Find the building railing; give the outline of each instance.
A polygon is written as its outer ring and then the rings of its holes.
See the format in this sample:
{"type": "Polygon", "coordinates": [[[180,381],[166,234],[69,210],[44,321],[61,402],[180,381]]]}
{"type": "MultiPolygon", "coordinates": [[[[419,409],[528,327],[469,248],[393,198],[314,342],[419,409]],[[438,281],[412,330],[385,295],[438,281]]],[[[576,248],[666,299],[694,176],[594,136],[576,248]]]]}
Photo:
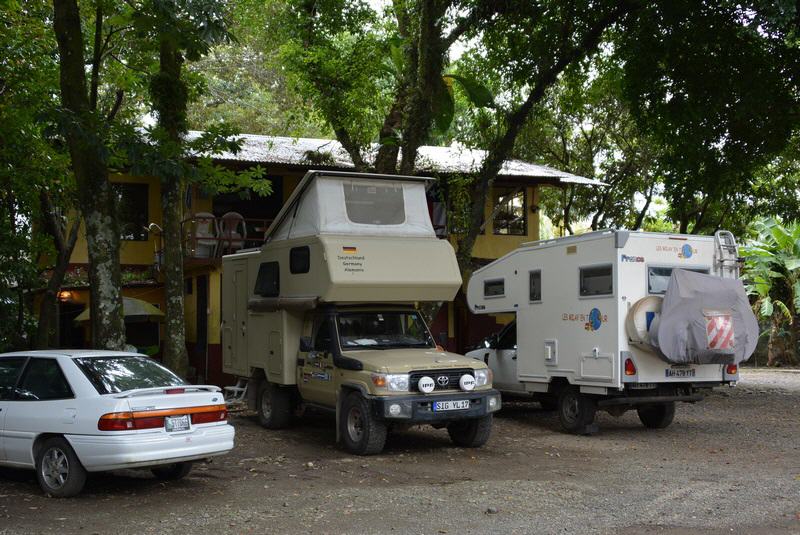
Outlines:
{"type": "Polygon", "coordinates": [[[207,259],[219,258],[225,254],[229,254],[241,249],[259,247],[264,244],[266,232],[272,222],[272,219],[246,219],[237,213],[230,212],[220,217],[216,217],[211,214],[199,213],[185,219],[182,223],[182,231],[184,256],[188,258],[207,259]]]}

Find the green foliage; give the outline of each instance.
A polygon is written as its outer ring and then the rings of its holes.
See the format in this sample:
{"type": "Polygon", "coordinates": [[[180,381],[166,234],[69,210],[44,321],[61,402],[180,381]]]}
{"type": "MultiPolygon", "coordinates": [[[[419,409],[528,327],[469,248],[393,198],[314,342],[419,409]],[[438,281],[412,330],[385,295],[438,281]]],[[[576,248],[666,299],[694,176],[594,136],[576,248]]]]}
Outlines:
{"type": "Polygon", "coordinates": [[[797,16],[796,5],[787,3],[740,2],[724,1],[665,0],[649,3],[636,19],[632,19],[615,35],[616,55],[624,70],[623,85],[626,97],[641,128],[650,133],[662,148],[660,162],[665,174],[665,193],[671,204],[670,215],[684,231],[701,232],[738,220],[737,213],[752,204],[753,174],[784,149],[791,134],[798,127],[798,83],[800,71],[800,52],[793,22],[797,16]]]}
{"type": "Polygon", "coordinates": [[[42,215],[40,196],[46,194],[68,206],[73,184],[67,170],[67,161],[55,132],[53,108],[58,105],[53,89],[58,79],[58,66],[53,55],[55,44],[47,24],[51,9],[47,1],[14,2],[4,1],[0,10],[0,80],[0,237],[0,351],[25,348],[35,327],[32,311],[32,290],[41,284],[39,260],[52,255],[53,243],[45,233],[35,231],[42,215]]]}
{"type": "MultiPolygon", "coordinates": [[[[774,339],[787,331],[791,334],[788,350],[788,359],[793,360],[797,348],[796,325],[800,311],[800,221],[785,225],[774,219],[765,219],[754,222],[753,229],[756,237],[743,249],[746,259],[744,275],[747,291],[754,299],[753,307],[758,316],[769,323],[770,348],[779,342],[774,339]],[[789,331],[789,326],[794,326],[795,330],[789,331]]],[[[771,350],[770,361],[776,359],[771,350]]]]}

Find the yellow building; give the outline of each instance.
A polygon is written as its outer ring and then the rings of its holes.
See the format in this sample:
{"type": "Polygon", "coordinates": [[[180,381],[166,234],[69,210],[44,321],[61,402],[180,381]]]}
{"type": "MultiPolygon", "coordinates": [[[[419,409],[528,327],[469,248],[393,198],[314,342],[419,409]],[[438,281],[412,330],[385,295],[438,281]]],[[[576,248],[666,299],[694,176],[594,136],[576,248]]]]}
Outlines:
{"type": "MultiPolygon", "coordinates": [[[[244,135],[240,153],[215,156],[216,163],[235,169],[246,169],[258,165],[264,169],[264,179],[271,180],[273,194],[263,198],[249,192],[208,195],[197,185],[188,186],[184,199],[185,302],[187,343],[195,380],[223,384],[231,380],[222,375],[220,337],[221,255],[243,248],[260,246],[267,228],[308,169],[353,169],[345,151],[335,141],[244,135]]],[[[542,185],[558,186],[571,183],[592,184],[596,182],[542,166],[512,160],[506,162],[486,202],[484,228],[473,249],[473,257],[481,261],[493,260],[515,249],[522,243],[538,239],[539,219],[538,207],[539,189],[542,185]]],[[[111,178],[118,194],[122,244],[120,260],[123,271],[123,296],[139,299],[163,309],[164,295],[160,265],[161,237],[159,233],[161,222],[160,184],[158,178],[118,175],[111,178]]],[[[72,255],[70,275],[60,298],[60,343],[64,346],[87,345],[88,333],[73,321],[89,301],[84,272],[88,261],[85,239],[80,238],[72,255]]],[[[438,339],[446,337],[451,349],[462,351],[497,329],[506,318],[474,317],[468,313],[462,294],[442,309],[430,328],[438,339]]],[[[420,147],[418,172],[445,178],[474,172],[486,154],[482,151],[444,147],[420,147]]],[[[158,322],[126,322],[130,343],[157,356],[164,331],[158,322]]],[[[437,234],[445,238],[451,230],[445,208],[446,189],[430,193],[431,214],[437,234]]]]}

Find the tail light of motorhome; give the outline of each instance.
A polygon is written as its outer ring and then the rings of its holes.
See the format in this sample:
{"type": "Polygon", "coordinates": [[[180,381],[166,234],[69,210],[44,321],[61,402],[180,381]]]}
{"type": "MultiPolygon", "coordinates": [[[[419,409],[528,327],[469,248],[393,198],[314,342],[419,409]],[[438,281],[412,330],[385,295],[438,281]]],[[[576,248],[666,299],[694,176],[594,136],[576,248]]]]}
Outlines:
{"type": "Polygon", "coordinates": [[[625,371],[625,375],[628,376],[634,376],[637,374],[637,370],[635,365],[631,358],[627,358],[624,365],[625,371]]]}
{"type": "Polygon", "coordinates": [[[737,364],[728,364],[726,368],[726,374],[729,375],[736,375],[738,372],[738,368],[737,364]]]}

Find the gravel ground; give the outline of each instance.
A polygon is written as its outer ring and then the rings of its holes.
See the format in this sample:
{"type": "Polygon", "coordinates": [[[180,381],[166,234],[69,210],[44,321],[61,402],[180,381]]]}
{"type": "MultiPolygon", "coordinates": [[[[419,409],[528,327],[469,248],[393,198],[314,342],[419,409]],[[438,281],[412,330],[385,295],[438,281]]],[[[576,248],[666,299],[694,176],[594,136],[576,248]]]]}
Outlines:
{"type": "Polygon", "coordinates": [[[47,499],[40,494],[32,472],[0,469],[0,534],[13,533],[321,533],[608,533],[621,534],[658,533],[800,533],[800,372],[743,370],[739,387],[717,391],[701,404],[679,406],[674,425],[663,431],[644,429],[633,412],[616,419],[602,412],[599,416],[600,433],[587,438],[561,434],[556,417],[533,404],[509,403],[495,420],[494,435],[487,446],[476,451],[452,448],[445,432],[424,428],[391,435],[385,453],[375,457],[352,457],[334,447],[333,419],[323,415],[309,415],[288,431],[273,432],[262,429],[246,414],[231,418],[237,429],[237,446],[233,453],[208,465],[197,465],[187,480],[162,484],[146,472],[126,471],[91,476],[84,493],[73,500],[47,499]]]}

